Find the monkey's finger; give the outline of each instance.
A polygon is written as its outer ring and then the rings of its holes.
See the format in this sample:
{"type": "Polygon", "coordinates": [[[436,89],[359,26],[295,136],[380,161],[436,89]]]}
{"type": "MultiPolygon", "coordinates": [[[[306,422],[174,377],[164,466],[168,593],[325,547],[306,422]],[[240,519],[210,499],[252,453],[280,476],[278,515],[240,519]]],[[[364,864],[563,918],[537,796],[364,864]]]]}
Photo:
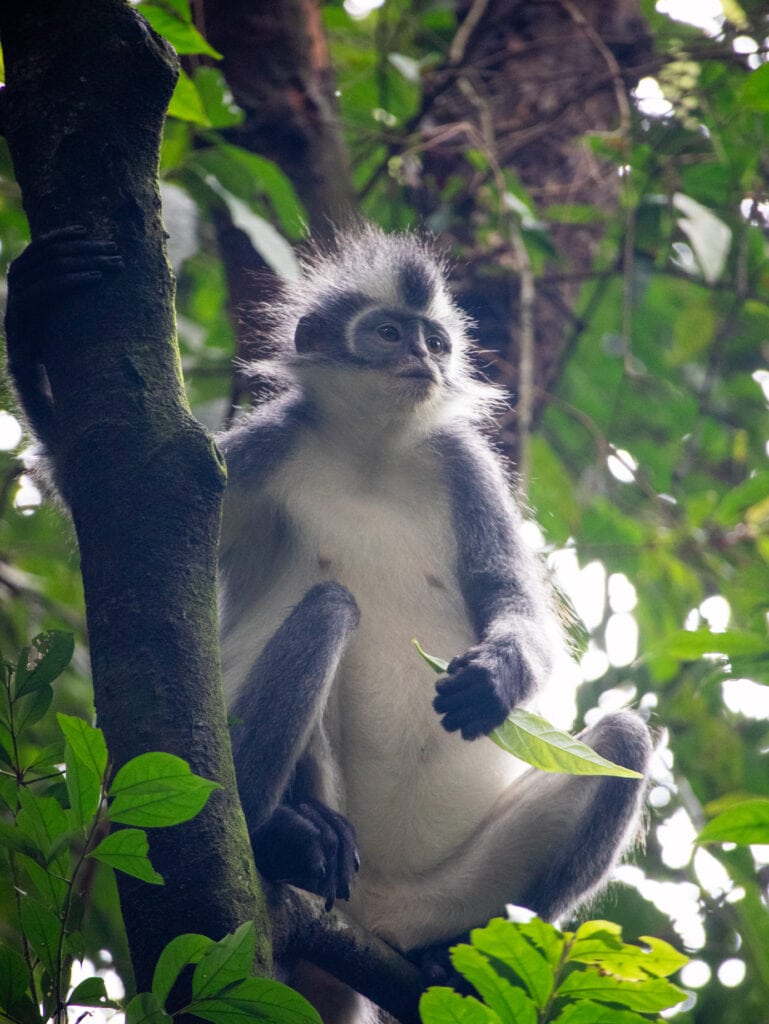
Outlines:
{"type": "Polygon", "coordinates": [[[338,871],[338,890],[341,899],[350,899],[350,883],[353,876],[360,869],[360,859],[354,830],[351,825],[346,819],[342,818],[339,824],[342,833],[339,850],[338,871]]]}
{"type": "Polygon", "coordinates": [[[30,244],[26,250],[12,262],[9,268],[9,277],[12,281],[30,274],[36,274],[47,266],[58,266],[69,260],[80,260],[87,265],[104,258],[119,256],[119,249],[114,242],[107,240],[85,239],[74,239],[66,241],[50,241],[38,240],[30,244]]]}
{"type": "Polygon", "coordinates": [[[460,670],[473,664],[480,656],[482,652],[479,648],[475,647],[454,658],[449,664],[447,670],[449,674],[454,674],[460,670]]]}
{"type": "Polygon", "coordinates": [[[325,896],[325,910],[330,911],[337,896],[343,896],[338,891],[338,866],[339,840],[336,832],[326,817],[315,804],[308,802],[299,805],[298,810],[316,829],[323,854],[324,866],[324,876],[319,895],[325,896]]]}
{"type": "Polygon", "coordinates": [[[433,699],[433,707],[440,715],[468,708],[472,708],[488,699],[489,689],[488,684],[475,681],[471,681],[459,689],[448,692],[441,692],[433,699]]]}
{"type": "Polygon", "coordinates": [[[492,721],[488,715],[482,712],[476,707],[471,707],[445,715],[442,721],[443,727],[450,732],[460,731],[464,740],[472,740],[487,734],[498,722],[492,721]]]}
{"type": "Polygon", "coordinates": [[[469,666],[443,678],[436,683],[436,691],[439,695],[448,697],[454,694],[459,694],[472,689],[482,692],[494,688],[491,674],[485,666],[477,666],[469,666]]]}
{"type": "Polygon", "coordinates": [[[28,286],[21,286],[17,284],[13,300],[18,308],[23,308],[46,300],[50,300],[73,291],[78,288],[99,283],[104,279],[104,274],[100,271],[87,271],[80,273],[69,274],[44,281],[30,282],[28,286]]]}

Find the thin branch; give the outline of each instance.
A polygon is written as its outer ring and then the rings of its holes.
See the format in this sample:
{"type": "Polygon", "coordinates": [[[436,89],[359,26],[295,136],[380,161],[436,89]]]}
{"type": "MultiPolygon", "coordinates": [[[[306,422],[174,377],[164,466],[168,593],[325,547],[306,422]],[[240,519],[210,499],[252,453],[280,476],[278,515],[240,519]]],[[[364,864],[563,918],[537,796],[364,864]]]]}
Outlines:
{"type": "Polygon", "coordinates": [[[403,1024],[419,1024],[418,1002],[424,987],[424,980],[418,968],[391,947],[337,910],[325,912],[322,899],[286,886],[272,886],[267,893],[273,930],[273,946],[276,957],[300,957],[323,969],[375,1003],[403,1024]]]}
{"type": "Polygon", "coordinates": [[[459,27],[452,41],[449,52],[449,65],[458,66],[463,62],[467,46],[471,35],[482,19],[489,5],[489,0],[474,0],[471,7],[462,23],[459,27]]]}

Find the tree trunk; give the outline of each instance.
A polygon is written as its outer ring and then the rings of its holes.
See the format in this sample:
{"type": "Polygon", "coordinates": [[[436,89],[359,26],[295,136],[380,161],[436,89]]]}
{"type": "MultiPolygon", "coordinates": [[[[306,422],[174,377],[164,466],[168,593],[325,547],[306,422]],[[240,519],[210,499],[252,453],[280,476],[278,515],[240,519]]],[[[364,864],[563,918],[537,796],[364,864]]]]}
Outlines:
{"type": "MultiPolygon", "coordinates": [[[[6,62],[7,86],[2,95],[2,118],[33,236],[73,223],[84,225],[93,237],[114,239],[125,261],[125,271],[97,286],[56,300],[40,337],[30,340],[49,377],[59,439],[56,472],[68,497],[80,547],[97,712],[116,766],[147,750],[164,750],[186,758],[196,772],[223,784],[196,820],[151,834],[151,858],[167,882],[161,889],[122,879],[121,897],[138,989],[148,989],[158,952],[178,932],[195,931],[217,938],[252,917],[268,934],[247,833],[238,802],[219,681],[215,586],[219,519],[225,472],[214,444],[191,415],[184,395],[175,340],[174,285],[165,254],[157,181],[159,141],[166,107],[176,76],[176,57],[124,0],[6,0],[0,11],[0,34],[6,62]]],[[[258,951],[262,966],[270,961],[266,938],[258,951]]]]}
{"type": "Polygon", "coordinates": [[[317,238],[328,237],[334,225],[344,225],[352,218],[356,205],[334,97],[333,77],[317,0],[204,0],[202,7],[203,28],[208,39],[223,55],[222,69],[235,98],[246,113],[245,125],[231,133],[240,145],[275,161],[291,180],[305,206],[312,234],[317,238]]]}

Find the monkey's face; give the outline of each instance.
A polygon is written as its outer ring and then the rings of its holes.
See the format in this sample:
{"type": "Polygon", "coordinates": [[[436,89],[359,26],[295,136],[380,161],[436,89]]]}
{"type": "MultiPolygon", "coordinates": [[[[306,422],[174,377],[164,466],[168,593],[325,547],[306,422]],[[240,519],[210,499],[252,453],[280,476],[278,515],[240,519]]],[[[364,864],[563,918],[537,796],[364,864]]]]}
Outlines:
{"type": "Polygon", "coordinates": [[[443,387],[448,379],[452,355],[452,345],[449,336],[440,325],[424,316],[408,311],[395,311],[384,307],[366,311],[351,323],[347,340],[351,356],[359,363],[384,371],[403,387],[404,392],[419,397],[427,397],[434,389],[443,387]]]}

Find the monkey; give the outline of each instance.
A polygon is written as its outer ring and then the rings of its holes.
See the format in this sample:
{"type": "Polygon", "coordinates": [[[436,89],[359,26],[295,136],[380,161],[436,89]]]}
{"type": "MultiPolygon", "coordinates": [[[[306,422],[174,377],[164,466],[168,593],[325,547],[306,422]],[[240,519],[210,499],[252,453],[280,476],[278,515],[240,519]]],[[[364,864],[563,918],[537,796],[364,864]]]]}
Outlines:
{"type": "MultiPolygon", "coordinates": [[[[340,234],[331,251],[315,250],[303,263],[304,276],[261,314],[277,351],[270,368],[278,384],[275,395],[217,437],[228,468],[220,550],[220,614],[223,688],[228,707],[238,786],[258,866],[264,877],[322,895],[327,908],[344,899],[353,918],[397,948],[417,958],[484,923],[513,902],[549,920],[559,920],[598,890],[637,831],[645,784],[632,779],[548,774],[526,766],[485,738],[516,707],[535,708],[547,716],[546,685],[563,638],[543,571],[522,538],[523,517],[501,458],[486,433],[500,396],[471,369],[470,323],[450,294],[443,258],[416,235],[388,235],[370,226],[340,234]],[[452,658],[438,682],[411,644],[415,636],[426,650],[452,658]]],[[[648,728],[634,713],[608,714],[581,735],[601,755],[645,775],[652,747],[648,728]]],[[[56,236],[46,244],[70,251],[65,277],[119,270],[113,247],[75,254],[82,238],[56,236]]],[[[352,996],[327,991],[312,973],[297,982],[333,1022],[353,1020],[360,1009],[352,996]]],[[[24,398],[25,385],[38,374],[11,362],[32,427],[45,430],[36,399],[24,398]]],[[[45,260],[37,253],[30,272],[21,264],[21,282],[45,260]]]]}

